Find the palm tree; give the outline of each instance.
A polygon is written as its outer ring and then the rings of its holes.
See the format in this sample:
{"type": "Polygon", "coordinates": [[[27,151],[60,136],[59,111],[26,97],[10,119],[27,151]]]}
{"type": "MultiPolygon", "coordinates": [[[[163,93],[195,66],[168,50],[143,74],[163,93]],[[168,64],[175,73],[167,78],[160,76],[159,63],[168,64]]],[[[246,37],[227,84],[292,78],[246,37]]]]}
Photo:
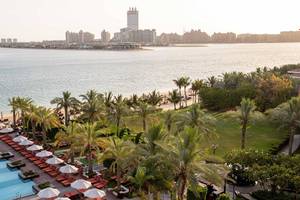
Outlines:
{"type": "Polygon", "coordinates": [[[84,95],[80,95],[83,101],[81,111],[82,109],[82,114],[81,118],[86,121],[90,122],[94,122],[100,119],[104,116],[104,104],[102,96],[99,94],[94,90],[90,90],[84,95]]]}
{"type": "Polygon", "coordinates": [[[117,175],[117,189],[120,190],[122,173],[127,170],[130,165],[130,162],[132,162],[131,156],[133,156],[134,147],[133,143],[129,141],[121,140],[122,139],[111,137],[113,138],[109,138],[106,142],[106,147],[103,153],[99,154],[99,157],[101,161],[108,159],[110,159],[114,160],[110,167],[113,172],[117,175]]]}
{"type": "Polygon", "coordinates": [[[194,102],[195,103],[197,102],[197,98],[199,103],[200,101],[198,100],[200,99],[196,97],[200,94],[199,93],[200,89],[206,86],[205,85],[205,84],[203,80],[197,79],[193,81],[191,87],[192,92],[193,90],[194,102]]]}
{"type": "Polygon", "coordinates": [[[153,106],[157,106],[162,100],[162,95],[158,92],[155,90],[154,90],[150,93],[149,94],[147,100],[148,103],[153,106]]]}
{"type": "Polygon", "coordinates": [[[16,129],[16,119],[17,105],[17,97],[13,97],[9,99],[9,106],[13,107],[12,108],[13,118],[13,128],[16,129]]]}
{"type": "Polygon", "coordinates": [[[294,137],[297,127],[299,127],[300,123],[300,99],[298,98],[292,98],[292,99],[288,101],[288,105],[289,105],[287,114],[288,125],[290,130],[289,149],[289,155],[292,155],[293,153],[293,149],[294,137]]]}
{"type": "Polygon", "coordinates": [[[69,120],[70,119],[69,114],[69,109],[71,109],[78,110],[80,103],[75,97],[72,97],[70,92],[68,91],[66,91],[62,93],[62,97],[57,97],[50,101],[51,104],[56,104],[57,106],[57,108],[55,109],[59,110],[64,109],[65,121],[65,126],[68,126],[69,120]]]}
{"type": "Polygon", "coordinates": [[[142,199],[146,200],[145,195],[143,191],[142,188],[145,184],[148,181],[154,178],[152,175],[147,175],[147,172],[146,167],[144,167],[138,166],[136,172],[134,176],[128,176],[129,181],[134,184],[134,185],[138,187],[138,192],[142,199]]]}
{"type": "Polygon", "coordinates": [[[211,166],[205,164],[204,159],[204,153],[200,145],[200,141],[201,137],[196,129],[192,128],[185,128],[179,135],[175,137],[169,138],[169,143],[160,145],[166,152],[166,157],[173,165],[172,169],[176,178],[177,195],[179,200],[185,199],[186,194],[188,186],[197,184],[197,174],[202,174],[200,175],[207,176],[216,175],[214,178],[218,178],[219,179],[214,170],[211,166]]]}
{"type": "Polygon", "coordinates": [[[186,108],[187,106],[187,93],[186,88],[190,85],[191,81],[189,77],[182,77],[182,81],[183,85],[182,83],[184,89],[185,103],[186,108]]]}
{"type": "Polygon", "coordinates": [[[23,97],[17,97],[16,100],[16,108],[21,111],[22,124],[24,127],[25,123],[25,115],[33,101],[32,100],[31,98],[23,97]]]}
{"type": "Polygon", "coordinates": [[[144,102],[142,102],[140,101],[137,106],[136,110],[138,114],[139,114],[142,119],[143,125],[143,131],[145,132],[147,128],[147,126],[146,122],[149,114],[153,113],[155,110],[155,108],[144,102]]]}
{"type": "Polygon", "coordinates": [[[70,145],[70,148],[68,150],[68,156],[70,159],[71,163],[74,163],[75,155],[79,148],[82,144],[82,140],[81,139],[82,137],[78,131],[78,124],[74,123],[76,122],[71,122],[67,127],[63,127],[55,136],[55,146],[59,146],[58,147],[62,144],[66,144],[70,145]]]}
{"type": "Polygon", "coordinates": [[[60,126],[60,122],[56,115],[51,109],[40,107],[37,113],[37,120],[36,124],[40,126],[41,126],[42,129],[43,143],[45,146],[47,142],[47,131],[51,130],[53,128],[57,128],[60,126]]]}
{"type": "Polygon", "coordinates": [[[80,133],[82,137],[80,138],[82,147],[81,145],[81,152],[82,154],[86,154],[86,157],[88,161],[88,171],[89,175],[93,174],[93,155],[94,151],[99,152],[100,152],[100,147],[103,146],[103,142],[102,141],[98,136],[101,132],[100,133],[101,128],[96,122],[92,123],[79,124],[77,129],[78,133],[80,133]]]}
{"type": "Polygon", "coordinates": [[[177,129],[177,131],[181,131],[186,127],[190,127],[195,128],[199,131],[198,132],[203,134],[208,135],[213,132],[213,128],[215,124],[215,118],[213,117],[209,114],[200,109],[200,105],[196,104],[195,104],[191,106],[191,107],[187,112],[180,114],[175,119],[174,118],[177,129]]]}
{"type": "Polygon", "coordinates": [[[119,96],[115,97],[114,101],[112,101],[109,111],[109,114],[111,118],[115,121],[117,127],[116,134],[118,137],[119,135],[119,130],[120,124],[122,120],[122,117],[128,112],[127,105],[126,105],[122,96],[123,95],[117,95],[119,96]]]}
{"type": "Polygon", "coordinates": [[[110,108],[113,101],[113,94],[110,90],[110,92],[104,94],[104,105],[107,107],[105,108],[110,108]]]}
{"type": "Polygon", "coordinates": [[[165,121],[165,125],[166,127],[168,132],[170,133],[172,127],[173,121],[173,113],[171,111],[167,111],[165,114],[165,119],[164,123],[165,121]]]}
{"type": "Polygon", "coordinates": [[[245,140],[247,128],[249,120],[249,119],[251,115],[254,111],[256,106],[255,107],[255,102],[252,100],[247,98],[243,98],[241,102],[240,109],[239,107],[240,116],[241,126],[242,124],[241,133],[241,149],[244,149],[245,147],[245,140]]]}
{"type": "Polygon", "coordinates": [[[179,101],[180,109],[182,106],[182,97],[181,88],[183,87],[184,81],[182,77],[180,78],[178,78],[172,81],[176,84],[176,85],[178,88],[180,98],[179,101]]]}
{"type": "Polygon", "coordinates": [[[214,76],[212,76],[208,78],[208,80],[209,86],[213,88],[217,82],[218,81],[216,77],[214,76]]]}
{"type": "Polygon", "coordinates": [[[150,155],[154,155],[156,154],[157,146],[156,142],[159,141],[163,141],[166,137],[167,136],[163,129],[164,128],[160,125],[156,125],[152,127],[145,133],[145,142],[147,151],[150,155]]]}
{"type": "Polygon", "coordinates": [[[177,89],[173,89],[175,90],[172,90],[172,92],[169,92],[168,102],[169,100],[172,104],[173,102],[174,108],[175,111],[176,109],[176,104],[180,102],[181,101],[180,98],[181,100],[180,94],[179,94],[177,89]]]}
{"type": "Polygon", "coordinates": [[[26,115],[28,119],[28,123],[30,123],[32,130],[33,137],[36,141],[36,127],[39,119],[38,112],[39,112],[41,108],[37,107],[34,105],[30,105],[28,112],[27,111],[26,115]]]}

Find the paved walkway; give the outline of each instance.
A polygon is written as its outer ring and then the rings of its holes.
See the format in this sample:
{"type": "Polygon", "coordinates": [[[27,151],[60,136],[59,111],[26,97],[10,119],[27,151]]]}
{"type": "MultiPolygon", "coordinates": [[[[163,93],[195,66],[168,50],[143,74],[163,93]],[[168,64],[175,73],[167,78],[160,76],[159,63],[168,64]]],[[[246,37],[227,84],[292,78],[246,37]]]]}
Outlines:
{"type": "MultiPolygon", "coordinates": [[[[299,147],[300,149],[300,135],[295,135],[294,138],[293,146],[292,150],[293,154],[299,147]]],[[[289,146],[288,144],[279,152],[286,155],[288,155],[289,150],[289,146]]]]}

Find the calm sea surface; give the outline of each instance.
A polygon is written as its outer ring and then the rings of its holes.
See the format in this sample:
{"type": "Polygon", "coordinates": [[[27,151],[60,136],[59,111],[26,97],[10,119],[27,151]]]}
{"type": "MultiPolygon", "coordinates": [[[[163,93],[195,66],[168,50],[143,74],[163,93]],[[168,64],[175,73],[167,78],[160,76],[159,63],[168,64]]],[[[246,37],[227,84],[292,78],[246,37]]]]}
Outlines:
{"type": "Polygon", "coordinates": [[[35,102],[42,105],[49,106],[49,102],[53,97],[60,96],[62,91],[69,90],[76,96],[85,92],[89,89],[95,89],[101,92],[112,91],[116,94],[120,94],[129,95],[133,93],[139,93],[148,92],[154,89],[165,91],[176,87],[171,81],[180,76],[185,75],[195,78],[205,78],[212,75],[219,75],[224,72],[235,71],[249,72],[254,70],[258,67],[266,66],[270,67],[293,63],[300,63],[300,43],[283,43],[279,44],[229,44],[209,45],[206,47],[173,47],[149,48],[149,50],[133,51],[101,51],[79,50],[46,50],[24,49],[4,49],[0,48],[0,111],[5,112],[9,112],[8,102],[8,98],[15,96],[27,96],[33,98],[35,102]]]}

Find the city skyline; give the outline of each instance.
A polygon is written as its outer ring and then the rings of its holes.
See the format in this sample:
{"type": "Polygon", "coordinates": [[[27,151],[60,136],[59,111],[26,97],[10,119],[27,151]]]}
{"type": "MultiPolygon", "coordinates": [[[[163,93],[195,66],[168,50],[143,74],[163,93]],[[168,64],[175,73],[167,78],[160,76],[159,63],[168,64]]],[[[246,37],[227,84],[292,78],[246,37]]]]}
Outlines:
{"type": "Polygon", "coordinates": [[[283,2],[260,1],[256,0],[244,2],[242,3],[236,0],[230,0],[225,2],[211,1],[202,1],[190,0],[186,1],[172,0],[166,0],[162,2],[155,0],[150,2],[143,0],[125,0],[123,1],[91,0],[87,3],[79,0],[51,0],[38,1],[36,0],[27,0],[26,2],[14,0],[4,0],[1,7],[10,8],[1,10],[0,17],[6,20],[0,20],[1,33],[1,38],[18,38],[19,41],[30,41],[55,40],[64,39],[64,32],[67,30],[86,30],[95,34],[99,39],[103,28],[111,33],[118,32],[120,28],[125,27],[126,25],[125,11],[130,7],[136,7],[140,12],[140,25],[141,29],[150,27],[156,29],[158,34],[176,32],[181,34],[192,29],[200,29],[210,34],[217,32],[254,33],[278,33],[281,31],[290,30],[294,31],[299,29],[300,25],[298,21],[300,15],[297,9],[300,5],[296,0],[290,0],[283,2]]]}

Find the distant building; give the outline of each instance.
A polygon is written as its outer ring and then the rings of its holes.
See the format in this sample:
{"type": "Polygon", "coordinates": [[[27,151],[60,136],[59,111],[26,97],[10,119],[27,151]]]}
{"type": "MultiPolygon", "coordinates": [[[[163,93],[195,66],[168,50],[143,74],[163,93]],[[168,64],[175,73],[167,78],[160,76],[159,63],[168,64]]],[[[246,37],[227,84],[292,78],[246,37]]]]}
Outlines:
{"type": "Polygon", "coordinates": [[[95,37],[95,35],[91,33],[87,32],[83,32],[81,29],[78,33],[74,32],[71,32],[67,31],[66,34],[66,43],[69,44],[75,43],[77,44],[81,44],[90,43],[94,41],[95,37]]]}
{"type": "Polygon", "coordinates": [[[13,41],[13,43],[17,43],[18,42],[17,38],[14,38],[13,41]]]}
{"type": "Polygon", "coordinates": [[[7,38],[6,41],[8,43],[12,43],[12,39],[11,38],[7,38]]]}
{"type": "Polygon", "coordinates": [[[129,10],[127,12],[127,28],[131,30],[138,30],[139,28],[139,14],[137,9],[135,8],[129,8],[129,10]]]}
{"type": "Polygon", "coordinates": [[[6,43],[6,39],[4,38],[2,38],[1,41],[2,44],[5,44],[6,43]]]}
{"type": "Polygon", "coordinates": [[[110,33],[104,30],[101,32],[101,41],[105,43],[108,43],[110,40],[110,33]]]}
{"type": "Polygon", "coordinates": [[[232,43],[236,41],[236,37],[237,37],[235,33],[230,32],[228,33],[214,33],[211,37],[211,41],[215,43],[232,43]]]}
{"type": "Polygon", "coordinates": [[[300,31],[283,31],[285,32],[280,32],[280,41],[283,42],[300,42],[300,31]]]}
{"type": "Polygon", "coordinates": [[[137,9],[135,8],[129,8],[128,12],[127,13],[127,27],[125,28],[120,29],[120,32],[114,34],[114,36],[113,41],[122,42],[135,42],[143,44],[152,44],[156,42],[156,31],[155,29],[149,30],[151,29],[140,30],[139,27],[139,13],[137,9]]]}

